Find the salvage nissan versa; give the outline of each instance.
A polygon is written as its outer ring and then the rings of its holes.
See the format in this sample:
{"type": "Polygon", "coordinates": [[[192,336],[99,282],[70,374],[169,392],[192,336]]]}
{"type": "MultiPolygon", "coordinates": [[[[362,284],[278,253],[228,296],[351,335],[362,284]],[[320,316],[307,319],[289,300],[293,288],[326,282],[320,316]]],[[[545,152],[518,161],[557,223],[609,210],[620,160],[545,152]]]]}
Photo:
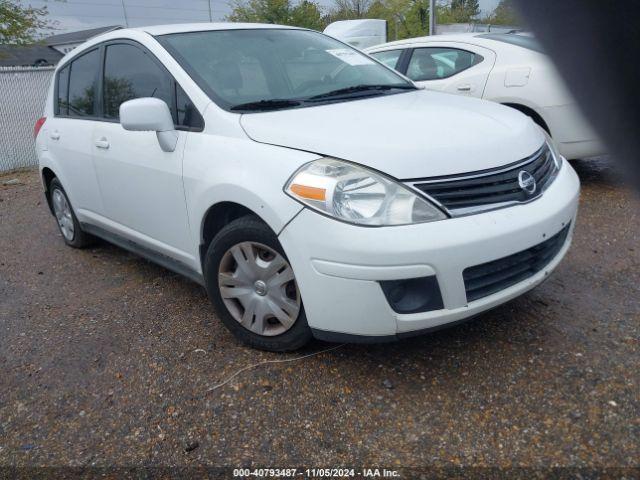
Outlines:
{"type": "Polygon", "coordinates": [[[56,69],[43,116],[36,124],[36,142],[46,197],[67,245],[84,248],[97,236],[133,251],[204,285],[220,319],[240,340],[259,348],[279,351],[299,348],[312,338],[341,341],[379,341],[412,335],[477,314],[519,295],[542,282],[567,252],[575,222],[579,191],[579,179],[539,126],[517,111],[490,102],[422,90],[401,75],[347,45],[314,31],[270,25],[236,24],[196,24],[119,30],[93,38],[66,56],[56,69]]]}

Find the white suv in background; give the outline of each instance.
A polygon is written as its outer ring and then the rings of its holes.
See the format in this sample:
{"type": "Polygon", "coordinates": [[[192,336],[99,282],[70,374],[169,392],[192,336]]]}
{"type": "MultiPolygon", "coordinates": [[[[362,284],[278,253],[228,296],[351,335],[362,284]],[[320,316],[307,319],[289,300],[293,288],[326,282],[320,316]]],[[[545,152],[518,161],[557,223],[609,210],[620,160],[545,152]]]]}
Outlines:
{"type": "Polygon", "coordinates": [[[568,250],[578,205],[579,179],[542,130],[521,113],[493,103],[421,90],[398,74],[356,50],[320,33],[295,28],[242,24],[195,24],[119,30],[94,38],[67,55],[57,67],[42,118],[36,124],[36,144],[46,196],[67,245],[86,247],[97,235],[203,284],[221,320],[238,338],[258,348],[283,351],[301,347],[314,336],[324,340],[377,341],[412,335],[480,313],[519,295],[543,281],[568,250]]]}

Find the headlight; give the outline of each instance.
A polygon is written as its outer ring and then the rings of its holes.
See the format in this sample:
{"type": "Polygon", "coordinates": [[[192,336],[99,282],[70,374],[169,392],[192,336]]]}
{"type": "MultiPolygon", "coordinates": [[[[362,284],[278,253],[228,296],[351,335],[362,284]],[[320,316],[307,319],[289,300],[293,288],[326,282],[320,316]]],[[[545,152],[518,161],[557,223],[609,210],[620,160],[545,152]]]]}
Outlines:
{"type": "Polygon", "coordinates": [[[337,219],[360,225],[381,226],[402,225],[435,221],[447,218],[439,209],[401,184],[369,169],[331,158],[323,158],[304,165],[291,178],[284,189],[287,193],[307,206],[337,219]]]}
{"type": "Polygon", "coordinates": [[[556,167],[556,171],[561,169],[563,158],[559,152],[554,140],[548,135],[545,130],[545,134],[547,138],[546,142],[552,155],[556,167]]]}

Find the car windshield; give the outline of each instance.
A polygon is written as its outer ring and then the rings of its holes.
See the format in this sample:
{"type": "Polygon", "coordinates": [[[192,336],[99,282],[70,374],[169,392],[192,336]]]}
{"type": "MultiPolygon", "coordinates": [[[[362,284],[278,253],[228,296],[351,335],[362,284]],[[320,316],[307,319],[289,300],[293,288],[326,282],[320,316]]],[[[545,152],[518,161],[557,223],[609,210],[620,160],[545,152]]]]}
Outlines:
{"type": "Polygon", "coordinates": [[[182,33],[159,36],[158,39],[209,96],[223,108],[234,111],[259,111],[311,105],[321,102],[333,102],[375,95],[385,95],[415,88],[411,83],[366,55],[336,40],[312,30],[276,29],[239,29],[182,33]]]}

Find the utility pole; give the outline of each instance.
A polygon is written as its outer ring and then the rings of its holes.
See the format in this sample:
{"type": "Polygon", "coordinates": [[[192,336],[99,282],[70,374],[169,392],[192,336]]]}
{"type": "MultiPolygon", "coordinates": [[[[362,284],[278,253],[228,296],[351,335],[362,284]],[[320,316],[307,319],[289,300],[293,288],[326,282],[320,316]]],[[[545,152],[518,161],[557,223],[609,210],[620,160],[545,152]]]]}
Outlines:
{"type": "Polygon", "coordinates": [[[403,14],[399,13],[395,13],[394,15],[395,23],[395,40],[398,40],[398,31],[400,22],[405,22],[405,17],[403,14]]]}
{"type": "Polygon", "coordinates": [[[207,0],[208,6],[209,18],[209,22],[212,22],[212,13],[211,0],[207,0]]]}
{"type": "Polygon", "coordinates": [[[126,27],[129,27],[128,17],[127,16],[124,0],[121,0],[123,11],[124,18],[126,27]]]}
{"type": "Polygon", "coordinates": [[[436,0],[429,0],[429,35],[435,35],[436,33],[436,0]]]}

